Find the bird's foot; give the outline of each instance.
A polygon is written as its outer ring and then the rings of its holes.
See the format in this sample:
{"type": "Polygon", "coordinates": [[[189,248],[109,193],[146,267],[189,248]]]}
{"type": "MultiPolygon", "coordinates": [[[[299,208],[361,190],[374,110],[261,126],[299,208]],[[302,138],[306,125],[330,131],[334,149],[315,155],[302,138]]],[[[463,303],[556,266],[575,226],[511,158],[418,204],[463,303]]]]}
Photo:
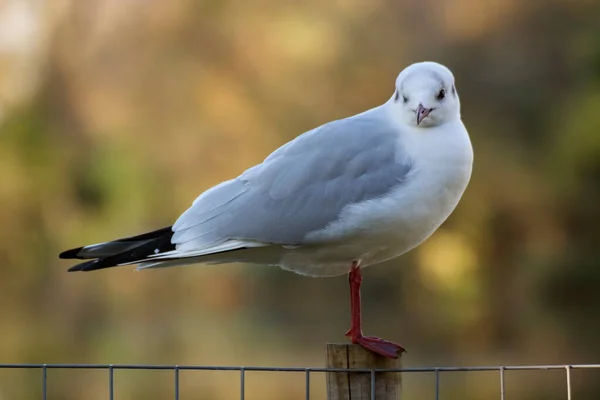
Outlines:
{"type": "Polygon", "coordinates": [[[345,335],[351,337],[352,343],[361,345],[364,348],[372,352],[385,357],[396,359],[401,353],[406,351],[401,345],[373,336],[353,335],[350,329],[345,335]]]}

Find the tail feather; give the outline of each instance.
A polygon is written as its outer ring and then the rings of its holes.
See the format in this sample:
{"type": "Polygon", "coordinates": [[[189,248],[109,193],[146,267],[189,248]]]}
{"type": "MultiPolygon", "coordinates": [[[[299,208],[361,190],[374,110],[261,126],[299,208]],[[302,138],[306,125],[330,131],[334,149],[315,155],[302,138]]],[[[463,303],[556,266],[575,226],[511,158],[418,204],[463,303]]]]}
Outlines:
{"type": "Polygon", "coordinates": [[[90,271],[112,267],[127,263],[134,263],[145,259],[151,255],[158,254],[174,250],[176,246],[170,242],[173,234],[170,226],[162,229],[140,235],[124,238],[109,242],[67,250],[59,255],[60,258],[75,259],[86,259],[95,258],[95,259],[78,264],[70,268],[68,272],[81,271],[90,271]]]}

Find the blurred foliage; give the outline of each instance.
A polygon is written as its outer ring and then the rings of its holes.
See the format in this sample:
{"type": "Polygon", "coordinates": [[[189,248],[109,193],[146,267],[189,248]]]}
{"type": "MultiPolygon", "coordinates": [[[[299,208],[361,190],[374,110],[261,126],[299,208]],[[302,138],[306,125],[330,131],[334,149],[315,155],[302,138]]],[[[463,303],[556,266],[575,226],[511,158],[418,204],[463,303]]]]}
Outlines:
{"type": "MultiPolygon", "coordinates": [[[[600,359],[600,246],[600,3],[582,0],[453,0],[246,1],[236,0],[60,1],[0,0],[0,363],[122,363],[323,366],[325,341],[340,341],[349,322],[347,279],[307,279],[274,268],[237,265],[182,268],[135,273],[128,267],[87,274],[65,274],[70,263],[56,259],[60,250],[170,225],[200,192],[243,171],[301,132],[378,105],[390,96],[397,73],[409,63],[427,59],[442,62],[454,71],[463,106],[463,115],[476,151],[472,182],[454,214],[428,242],[405,256],[365,272],[364,296],[367,332],[401,342],[408,348],[405,366],[494,364],[598,363],[600,359]]],[[[106,399],[108,378],[101,371],[49,371],[49,399],[106,399]]],[[[507,397],[525,399],[565,399],[564,376],[553,372],[507,372],[507,397]]],[[[173,393],[170,373],[119,371],[114,378],[119,399],[165,399],[173,393]]],[[[238,398],[238,377],[227,373],[182,373],[182,398],[211,399],[238,398]]],[[[303,374],[247,374],[247,399],[303,399],[303,374]]],[[[497,374],[442,374],[443,399],[478,399],[498,397],[497,374]]],[[[0,399],[30,399],[41,394],[39,371],[0,370],[0,399]]],[[[600,398],[600,379],[591,372],[573,371],[574,398],[600,398]]],[[[433,398],[432,376],[405,375],[405,398],[433,398]]],[[[314,377],[311,398],[324,398],[324,378],[314,377]]]]}

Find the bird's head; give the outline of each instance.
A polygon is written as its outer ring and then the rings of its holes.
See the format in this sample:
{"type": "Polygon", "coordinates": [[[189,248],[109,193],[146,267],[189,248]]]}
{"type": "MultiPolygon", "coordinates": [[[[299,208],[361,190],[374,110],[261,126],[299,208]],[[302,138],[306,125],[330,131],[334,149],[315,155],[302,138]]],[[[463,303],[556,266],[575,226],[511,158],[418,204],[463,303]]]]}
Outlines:
{"type": "Polygon", "coordinates": [[[403,70],[399,75],[396,81],[396,89],[389,102],[398,112],[402,121],[410,126],[423,127],[430,127],[444,124],[460,117],[460,103],[456,89],[453,75],[447,67],[434,62],[419,62],[411,65],[403,70]]]}

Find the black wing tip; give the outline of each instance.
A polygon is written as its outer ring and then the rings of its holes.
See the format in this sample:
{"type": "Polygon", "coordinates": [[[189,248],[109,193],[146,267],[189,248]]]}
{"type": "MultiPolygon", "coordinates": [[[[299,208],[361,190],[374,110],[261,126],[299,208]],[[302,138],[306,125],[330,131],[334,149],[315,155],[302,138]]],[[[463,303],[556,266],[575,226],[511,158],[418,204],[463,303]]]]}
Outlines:
{"type": "MultiPolygon", "coordinates": [[[[168,226],[157,230],[144,233],[139,235],[118,239],[111,242],[106,242],[106,244],[116,242],[148,241],[148,240],[155,239],[166,236],[170,238],[173,234],[172,226],[168,226]]],[[[82,257],[78,255],[86,246],[76,248],[67,250],[59,254],[59,259],[85,259],[90,257],[82,257]]]]}
{"type": "MultiPolygon", "coordinates": [[[[175,246],[169,241],[174,234],[170,226],[158,230],[129,238],[119,239],[112,242],[135,241],[143,241],[143,243],[126,251],[102,257],[77,264],[68,269],[68,272],[77,272],[81,271],[85,272],[114,267],[127,263],[134,264],[135,262],[144,260],[149,254],[155,254],[156,250],[163,252],[174,250],[175,246]]],[[[59,254],[59,258],[64,259],[86,259],[90,257],[80,257],[79,252],[86,247],[81,247],[73,249],[67,250],[59,254]]]]}
{"type": "Polygon", "coordinates": [[[100,260],[92,260],[75,265],[70,268],[69,268],[67,272],[78,272],[80,271],[85,272],[92,271],[94,270],[104,268],[100,266],[99,267],[98,262],[100,260]]]}
{"type": "Polygon", "coordinates": [[[68,269],[67,272],[73,272],[82,271],[82,269],[81,264],[77,264],[79,265],[76,265],[68,269]]]}
{"type": "Polygon", "coordinates": [[[59,254],[59,258],[62,259],[75,259],[79,258],[78,256],[79,252],[83,249],[83,247],[79,247],[77,248],[71,249],[64,251],[59,254]]]}

